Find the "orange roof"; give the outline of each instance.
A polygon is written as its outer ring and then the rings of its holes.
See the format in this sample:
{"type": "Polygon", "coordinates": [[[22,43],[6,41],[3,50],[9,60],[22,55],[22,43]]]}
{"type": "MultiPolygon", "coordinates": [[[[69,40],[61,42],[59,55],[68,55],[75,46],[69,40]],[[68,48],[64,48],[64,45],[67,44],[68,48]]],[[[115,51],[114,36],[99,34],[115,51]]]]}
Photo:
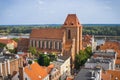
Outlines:
{"type": "Polygon", "coordinates": [[[54,67],[54,64],[50,64],[47,68],[49,74],[50,72],[54,67]]]}
{"type": "Polygon", "coordinates": [[[13,43],[15,48],[16,46],[17,48],[17,42],[13,41],[15,40],[7,39],[0,39],[0,43],[7,44],[13,43]]]}
{"type": "Polygon", "coordinates": [[[76,14],[68,14],[68,15],[63,25],[63,27],[70,26],[68,27],[72,27],[75,26],[73,27],[81,26],[77,17],[76,14]]]}
{"type": "Polygon", "coordinates": [[[100,49],[103,50],[109,49],[120,50],[120,43],[119,42],[111,41],[106,41],[101,47],[100,45],[100,49]]]}
{"type": "Polygon", "coordinates": [[[14,41],[10,39],[0,39],[0,43],[6,44],[11,43],[14,41]]]}
{"type": "Polygon", "coordinates": [[[106,73],[102,73],[102,80],[110,80],[110,74],[105,72],[106,73]]]}
{"type": "Polygon", "coordinates": [[[120,50],[116,50],[117,54],[117,58],[120,58],[120,50]]]}
{"type": "Polygon", "coordinates": [[[107,74],[108,72],[111,76],[111,80],[115,80],[117,77],[118,79],[117,80],[120,80],[120,71],[118,70],[107,70],[107,74]]]}
{"type": "Polygon", "coordinates": [[[106,71],[104,72],[106,73],[102,73],[102,80],[116,80],[120,80],[120,71],[118,70],[108,70],[106,71]],[[116,78],[117,78],[118,79],[116,79],[116,78]]]}
{"type": "Polygon", "coordinates": [[[120,59],[117,59],[115,62],[115,64],[120,64],[120,59]]]}
{"type": "Polygon", "coordinates": [[[62,39],[63,37],[63,29],[59,29],[51,28],[42,28],[40,29],[33,29],[30,35],[30,38],[36,38],[49,39],[62,39]]]}
{"type": "Polygon", "coordinates": [[[73,78],[67,77],[66,80],[75,80],[73,78]]]}
{"type": "Polygon", "coordinates": [[[92,36],[88,35],[84,35],[83,38],[83,42],[82,43],[84,48],[92,44],[92,42],[91,44],[92,36]]]}
{"type": "Polygon", "coordinates": [[[39,65],[39,64],[35,62],[36,63],[31,64],[30,67],[29,69],[29,67],[25,67],[24,72],[25,70],[25,73],[29,76],[31,80],[43,80],[48,74],[47,67],[43,67],[39,65]]]}

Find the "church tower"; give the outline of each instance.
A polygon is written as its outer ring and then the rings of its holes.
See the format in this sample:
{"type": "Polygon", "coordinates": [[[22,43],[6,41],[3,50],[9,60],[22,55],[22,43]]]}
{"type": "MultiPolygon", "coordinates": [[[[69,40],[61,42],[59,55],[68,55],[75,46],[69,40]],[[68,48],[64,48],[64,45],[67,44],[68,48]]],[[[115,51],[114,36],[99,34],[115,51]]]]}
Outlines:
{"type": "Polygon", "coordinates": [[[62,27],[63,28],[64,28],[66,36],[65,41],[67,42],[65,43],[71,44],[73,39],[75,39],[75,53],[78,53],[81,49],[82,51],[82,27],[76,15],[77,14],[68,14],[68,15],[62,27]]]}

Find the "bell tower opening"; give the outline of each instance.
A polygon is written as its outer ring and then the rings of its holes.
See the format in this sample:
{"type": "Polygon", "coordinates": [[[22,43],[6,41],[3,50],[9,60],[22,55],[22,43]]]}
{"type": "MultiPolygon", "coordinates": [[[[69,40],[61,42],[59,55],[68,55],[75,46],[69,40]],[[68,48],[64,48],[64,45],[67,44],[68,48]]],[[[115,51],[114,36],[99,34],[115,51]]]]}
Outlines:
{"type": "Polygon", "coordinates": [[[68,39],[71,39],[71,32],[72,31],[68,30],[68,39]]]}

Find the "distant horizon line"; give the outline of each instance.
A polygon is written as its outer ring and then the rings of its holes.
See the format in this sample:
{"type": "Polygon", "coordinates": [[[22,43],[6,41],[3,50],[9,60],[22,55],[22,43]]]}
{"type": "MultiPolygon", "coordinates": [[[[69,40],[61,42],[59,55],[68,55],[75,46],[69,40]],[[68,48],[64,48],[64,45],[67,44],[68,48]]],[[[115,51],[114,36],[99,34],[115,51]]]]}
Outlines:
{"type": "MultiPolygon", "coordinates": [[[[9,25],[13,26],[12,25],[16,26],[23,25],[27,26],[28,25],[28,26],[31,25],[62,25],[64,24],[0,24],[0,26],[9,26],[7,25],[11,26],[9,25]]],[[[80,25],[119,25],[120,25],[120,23],[116,23],[116,24],[115,23],[111,24],[107,23],[105,24],[103,23],[99,24],[101,23],[96,24],[92,23],[94,24],[90,23],[86,24],[87,23],[83,24],[80,25]]]]}

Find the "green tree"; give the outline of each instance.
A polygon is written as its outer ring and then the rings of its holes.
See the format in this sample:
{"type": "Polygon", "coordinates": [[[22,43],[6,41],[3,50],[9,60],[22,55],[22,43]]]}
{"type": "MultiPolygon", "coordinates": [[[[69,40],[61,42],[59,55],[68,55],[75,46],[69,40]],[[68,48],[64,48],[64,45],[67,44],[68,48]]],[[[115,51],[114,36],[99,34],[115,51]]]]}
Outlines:
{"type": "Polygon", "coordinates": [[[48,55],[46,54],[40,54],[40,55],[38,59],[38,64],[42,66],[48,66],[50,63],[50,59],[48,55]]]}
{"type": "Polygon", "coordinates": [[[92,48],[91,47],[87,47],[85,50],[81,50],[80,52],[75,55],[75,68],[78,69],[81,67],[79,66],[83,66],[87,60],[87,59],[91,57],[92,53],[92,48]]]}
{"type": "Polygon", "coordinates": [[[31,59],[30,61],[29,59],[28,64],[30,64],[31,66],[32,63],[31,59]]]}
{"type": "Polygon", "coordinates": [[[52,54],[48,54],[49,57],[51,62],[57,59],[57,56],[56,55],[51,53],[52,54]]]}
{"type": "Polygon", "coordinates": [[[88,58],[90,58],[92,54],[92,47],[88,47],[85,49],[85,53],[88,58]]]}
{"type": "Polygon", "coordinates": [[[6,45],[7,44],[0,43],[0,48],[4,48],[6,45]]]}
{"type": "Polygon", "coordinates": [[[37,51],[35,47],[29,47],[28,51],[34,56],[37,54],[37,51]]]}
{"type": "Polygon", "coordinates": [[[8,49],[7,47],[7,50],[11,53],[17,54],[17,48],[12,49],[8,49]]]}

